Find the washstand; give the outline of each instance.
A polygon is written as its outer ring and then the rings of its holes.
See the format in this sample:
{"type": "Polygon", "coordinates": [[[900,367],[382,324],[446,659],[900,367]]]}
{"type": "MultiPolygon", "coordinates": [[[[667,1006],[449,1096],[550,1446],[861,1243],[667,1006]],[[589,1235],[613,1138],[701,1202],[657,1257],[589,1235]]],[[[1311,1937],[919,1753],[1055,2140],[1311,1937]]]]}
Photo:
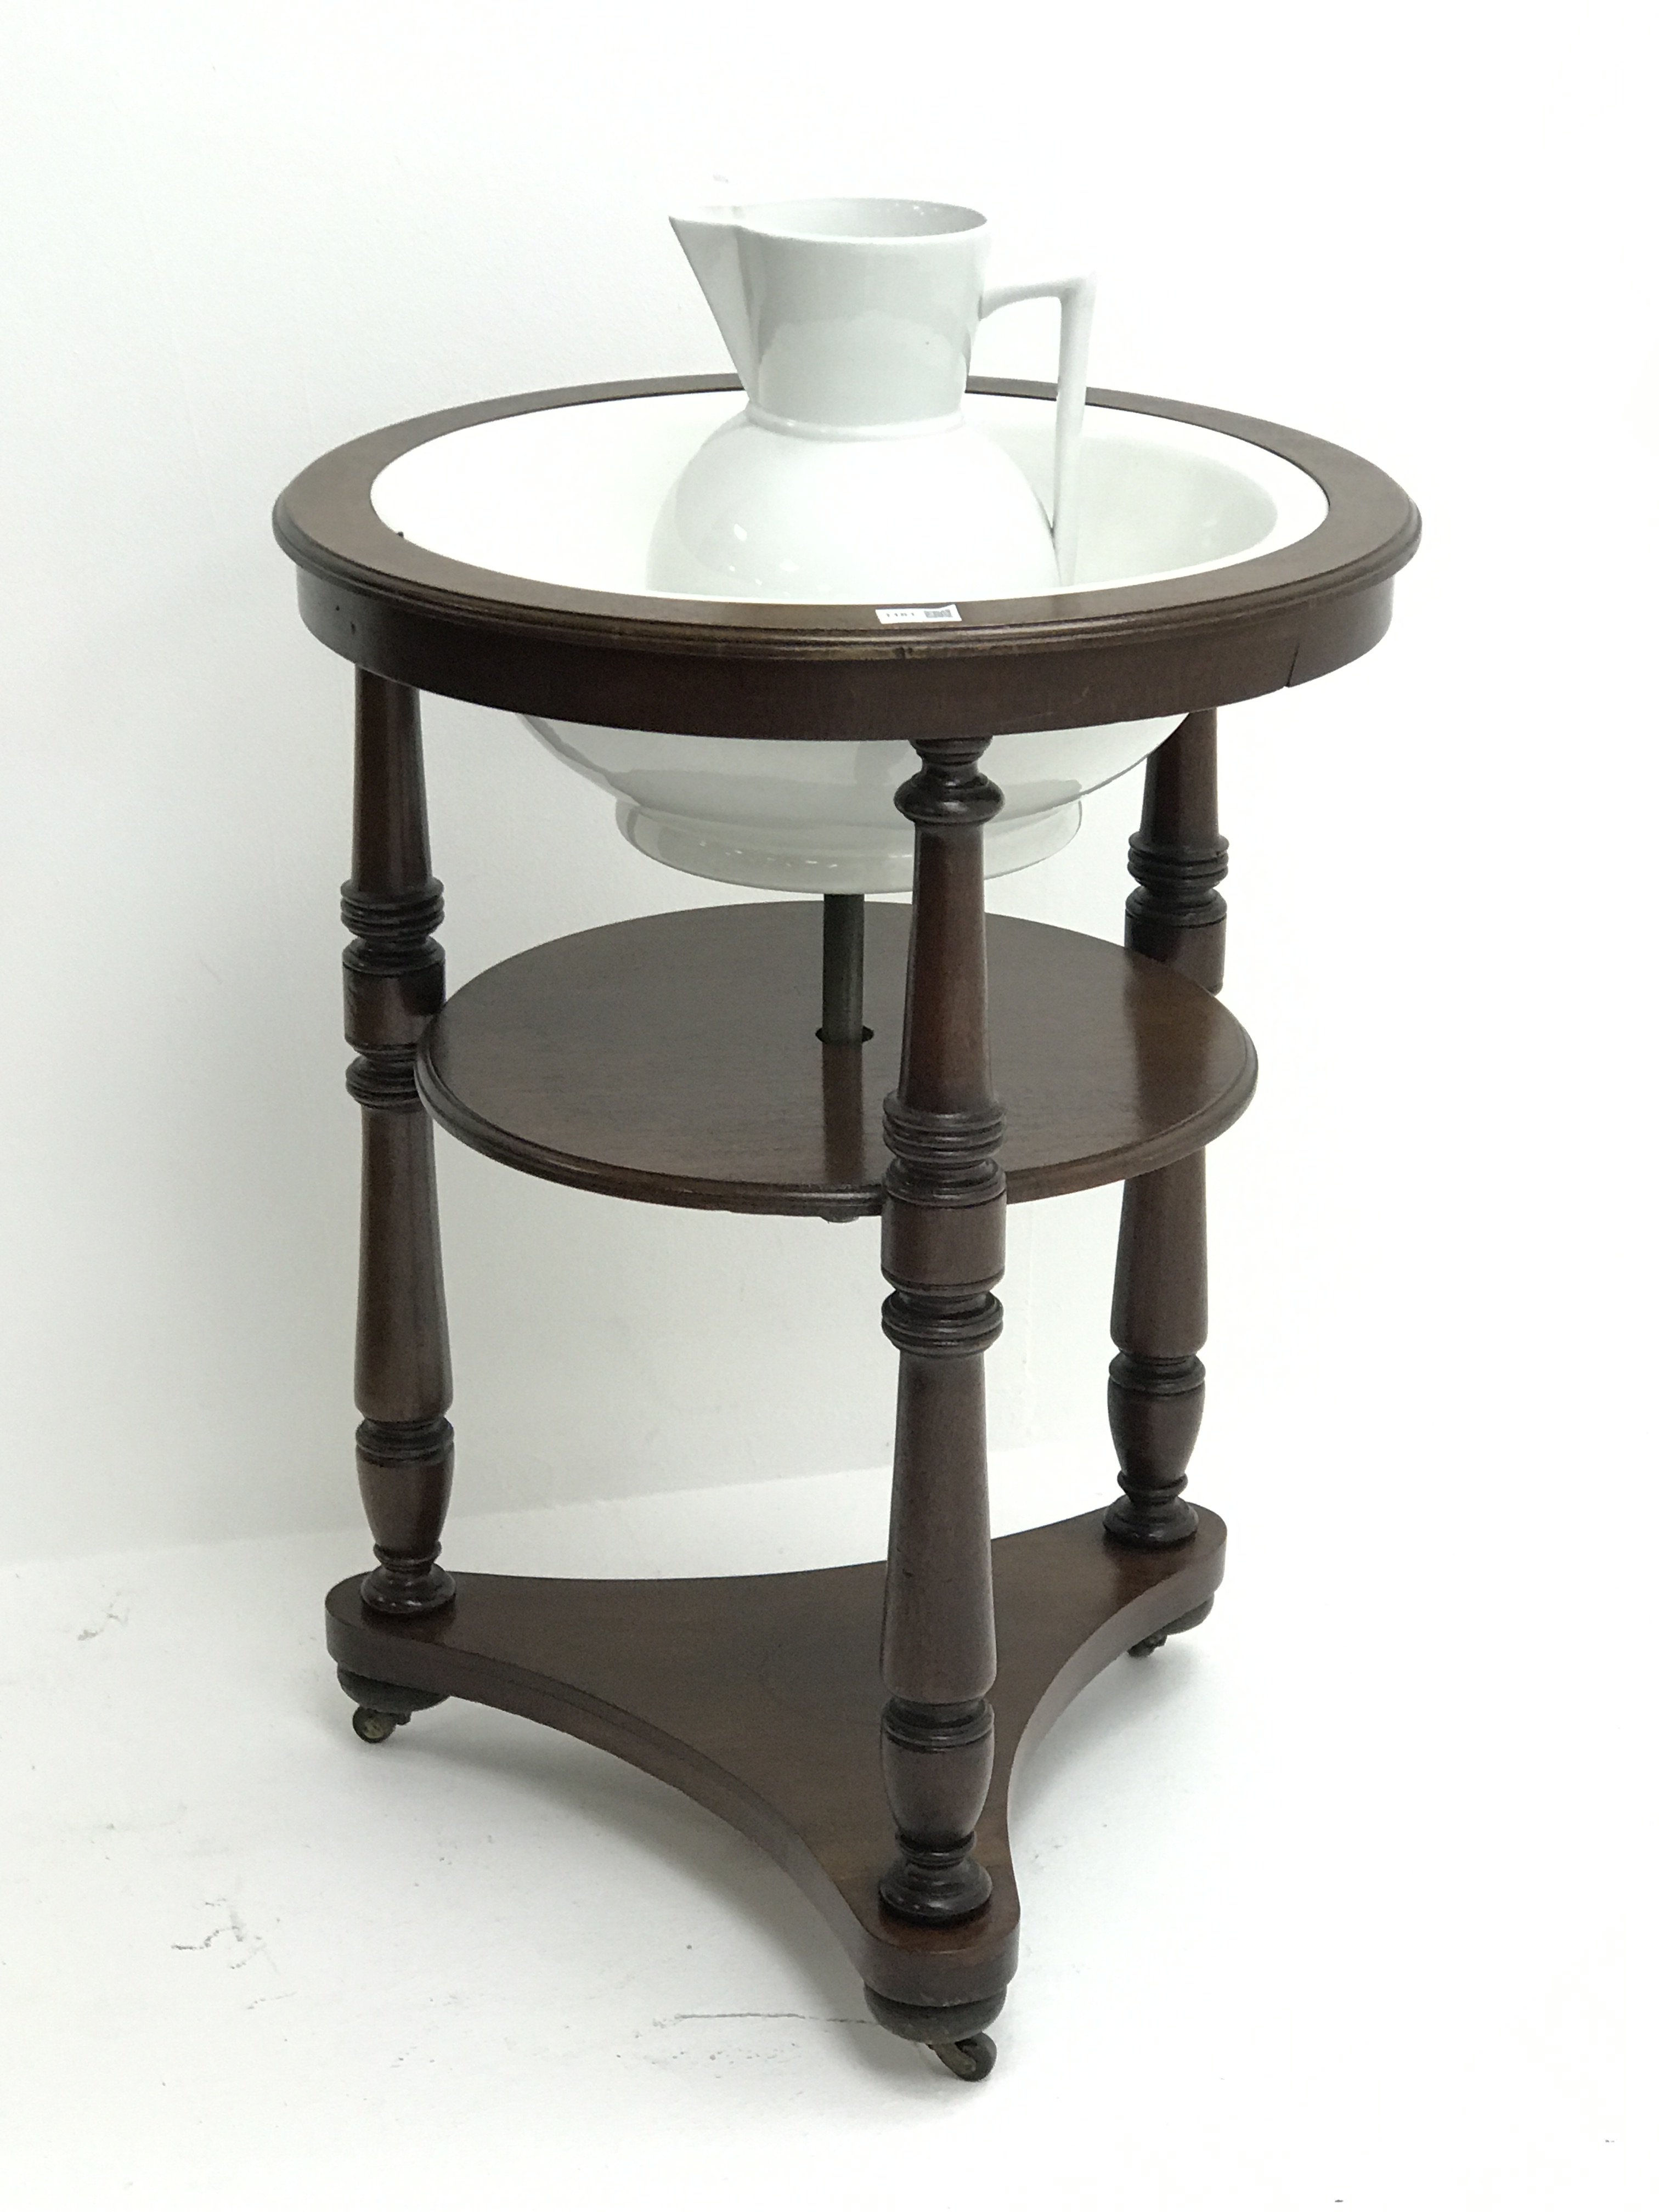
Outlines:
{"type": "MultiPolygon", "coordinates": [[[[1216,709],[1327,674],[1377,643],[1419,526],[1410,500],[1368,462],[1311,436],[1203,407],[1096,390],[1087,394],[1075,574],[1049,590],[943,605],[790,603],[653,591],[645,554],[665,487],[737,398],[732,378],[683,378],[494,399],[376,431],[318,460],[288,489],[276,514],[308,629],[358,672],[354,860],[344,894],[346,1025],[363,1146],[356,1456],[378,1564],[328,1594],[328,1645],[368,1742],[449,1696],[472,1699],[579,1735],[671,1782],[742,1830],[788,1870],[843,1942],[877,2021],[979,2080],[1015,1964],[1019,1911],[1006,1819],[1017,1760],[1091,1676],[1203,1620],[1223,1574],[1223,1525],[1182,1495],[1204,1399],[1205,1150],[1247,1106],[1256,1073],[1249,1038],[1220,1001],[1226,852],[1216,811],[1216,709]],[[887,1562],[775,1576],[608,1582],[452,1572],[438,1560],[454,1445],[434,1166],[434,1126],[510,1169],[633,1202],[845,1220],[878,1213],[899,1401],[887,1562]],[[527,949],[445,996],[418,726],[423,690],[509,711],[616,798],[623,833],[659,860],[786,896],[617,923],[527,949]],[[982,1364],[998,1334],[1006,1206],[1122,1182],[1108,1402],[1120,1492],[1105,1510],[990,1540],[982,1364]],[[1085,792],[1146,760],[1124,946],[983,912],[985,872],[1040,860],[1071,836],[1085,792]],[[908,884],[910,904],[863,902],[908,884]]],[[[1039,486],[1052,447],[1053,386],[975,380],[966,408],[1039,486]]]]}

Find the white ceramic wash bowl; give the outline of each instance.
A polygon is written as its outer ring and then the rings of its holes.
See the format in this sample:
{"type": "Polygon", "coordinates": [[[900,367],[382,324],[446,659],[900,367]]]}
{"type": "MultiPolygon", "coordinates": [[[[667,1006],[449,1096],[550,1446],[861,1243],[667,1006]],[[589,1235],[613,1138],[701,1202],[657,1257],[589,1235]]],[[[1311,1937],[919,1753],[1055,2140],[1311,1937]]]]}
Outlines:
{"type": "MultiPolygon", "coordinates": [[[[374,480],[372,502],[382,522],[416,545],[483,569],[590,591],[639,595],[656,609],[714,595],[664,594],[647,583],[647,551],[668,490],[714,429],[743,409],[742,394],[724,391],[627,397],[499,416],[425,441],[392,460],[374,480]]],[[[891,795],[916,763],[908,744],[878,741],[793,743],[614,729],[526,716],[549,749],[615,796],[622,832],[642,852],[692,873],[777,890],[875,892],[908,887],[912,841],[891,795]]],[[[1325,518],[1328,501],[1316,481],[1289,461],[1244,439],[1166,417],[1091,405],[1085,410],[1075,580],[1044,599],[1199,573],[1270,553],[1310,535],[1325,518]]],[[[1072,730],[997,734],[985,760],[1006,802],[986,836],[987,872],[1006,873],[1059,851],[1077,830],[1082,797],[1139,763],[1182,718],[1173,715],[1072,730]]],[[[1051,493],[1054,404],[1042,399],[969,392],[963,404],[969,421],[1014,459],[1045,502],[1051,493]]]]}

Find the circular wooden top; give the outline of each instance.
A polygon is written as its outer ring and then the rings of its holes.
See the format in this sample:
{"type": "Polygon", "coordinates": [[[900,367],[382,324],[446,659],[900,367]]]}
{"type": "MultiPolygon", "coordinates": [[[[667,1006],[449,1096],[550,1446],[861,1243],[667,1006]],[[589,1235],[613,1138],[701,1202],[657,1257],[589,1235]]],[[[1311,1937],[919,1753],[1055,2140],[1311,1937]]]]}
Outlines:
{"type": "MultiPolygon", "coordinates": [[[[888,1155],[882,1139],[882,1099],[896,1085],[909,915],[908,907],[872,903],[866,909],[866,1046],[819,1044],[821,908],[805,902],[723,906],[617,923],[543,945],[494,967],[459,989],[427,1029],[417,1073],[422,1097],[434,1118],[464,1142],[501,1163],[574,1187],[653,1202],[723,1211],[844,1218],[878,1212],[888,1155]]],[[[1014,1202],[1080,1190],[1157,1169],[1202,1146],[1238,1117],[1253,1092],[1257,1064],[1248,1035],[1218,1000],[1178,974],[1109,943],[1036,923],[991,915],[987,921],[993,1078],[1008,1118],[1001,1158],[1014,1202]]]]}
{"type": "MultiPolygon", "coordinates": [[[[1091,391],[1090,404],[1196,425],[1264,447],[1314,477],[1329,502],[1324,522],[1291,545],[1200,573],[1048,597],[961,604],[961,623],[924,630],[882,629],[872,608],[689,600],[577,589],[475,568],[401,538],[374,511],[370,489],[381,471],[420,444],[503,416],[651,394],[738,388],[734,379],[700,377],[587,386],[488,401],[378,430],[317,460],[289,487],[275,510],[277,540],[300,568],[301,611],[315,635],[360,666],[424,690],[587,724],[736,737],[908,739],[1083,726],[1223,705],[1322,675],[1368,651],[1389,627],[1392,577],[1413,555],[1420,530],[1416,509],[1399,486],[1363,459],[1297,431],[1203,407],[1136,395],[1091,391]]],[[[1053,392],[1041,384],[973,379],[973,390],[1030,397],[1053,392]]]]}

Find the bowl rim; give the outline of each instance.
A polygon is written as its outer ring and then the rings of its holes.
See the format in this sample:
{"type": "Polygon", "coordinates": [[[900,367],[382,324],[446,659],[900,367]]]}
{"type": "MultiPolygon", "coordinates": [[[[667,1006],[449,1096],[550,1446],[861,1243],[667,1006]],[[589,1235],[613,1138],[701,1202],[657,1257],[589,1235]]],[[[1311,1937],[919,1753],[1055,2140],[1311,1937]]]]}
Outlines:
{"type": "MultiPolygon", "coordinates": [[[[1328,513],[1329,501],[1315,477],[1267,447],[1187,420],[1096,407],[1085,409],[1085,443],[1094,452],[1146,453],[1231,475],[1268,502],[1274,520],[1252,543],[1211,557],[1146,565],[1115,577],[1097,576],[1051,586],[1040,596],[1070,600],[1133,583],[1153,583],[1254,560],[1310,535],[1328,513]]],[[[448,452],[463,473],[483,474],[492,494],[507,488],[512,471],[534,467],[555,483],[572,441],[507,447],[472,441],[579,413],[623,417],[631,403],[626,399],[586,410],[547,409],[496,416],[411,447],[379,470],[368,489],[376,514],[394,532],[461,565],[591,593],[672,606],[825,604],[745,592],[740,602],[711,591],[659,590],[640,581],[576,574],[555,563],[535,568],[507,568],[412,520],[405,466],[448,452]]],[[[996,446],[1009,419],[977,412],[980,404],[1014,410],[1047,451],[1052,448],[1052,404],[1049,399],[969,391],[963,410],[929,429],[958,428],[996,446]]],[[[674,425],[700,441],[690,457],[751,418],[764,428],[769,419],[750,406],[732,410],[742,391],[654,394],[655,399],[693,404],[699,413],[674,425]]],[[[594,420],[599,450],[616,447],[615,423],[594,420]]],[[[603,470],[583,490],[576,515],[603,489],[603,470]]],[[[866,606],[861,611],[890,621],[907,609],[866,606]]],[[[580,533],[559,554],[560,563],[574,558],[580,533]]],[[[661,505],[662,485],[653,485],[655,506],[661,505]]],[[[950,618],[960,618],[955,599],[950,618]]]]}

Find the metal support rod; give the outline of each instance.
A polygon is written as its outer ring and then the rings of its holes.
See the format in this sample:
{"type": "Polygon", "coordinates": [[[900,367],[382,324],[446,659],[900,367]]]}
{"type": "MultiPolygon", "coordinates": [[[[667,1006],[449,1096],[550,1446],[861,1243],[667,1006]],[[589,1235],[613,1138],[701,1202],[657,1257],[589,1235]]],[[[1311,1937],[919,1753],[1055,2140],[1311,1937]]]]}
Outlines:
{"type": "Polygon", "coordinates": [[[817,1034],[825,1044],[860,1044],[867,1038],[863,1017],[865,921],[863,894],[824,894],[823,902],[822,1026],[817,1034]]]}

